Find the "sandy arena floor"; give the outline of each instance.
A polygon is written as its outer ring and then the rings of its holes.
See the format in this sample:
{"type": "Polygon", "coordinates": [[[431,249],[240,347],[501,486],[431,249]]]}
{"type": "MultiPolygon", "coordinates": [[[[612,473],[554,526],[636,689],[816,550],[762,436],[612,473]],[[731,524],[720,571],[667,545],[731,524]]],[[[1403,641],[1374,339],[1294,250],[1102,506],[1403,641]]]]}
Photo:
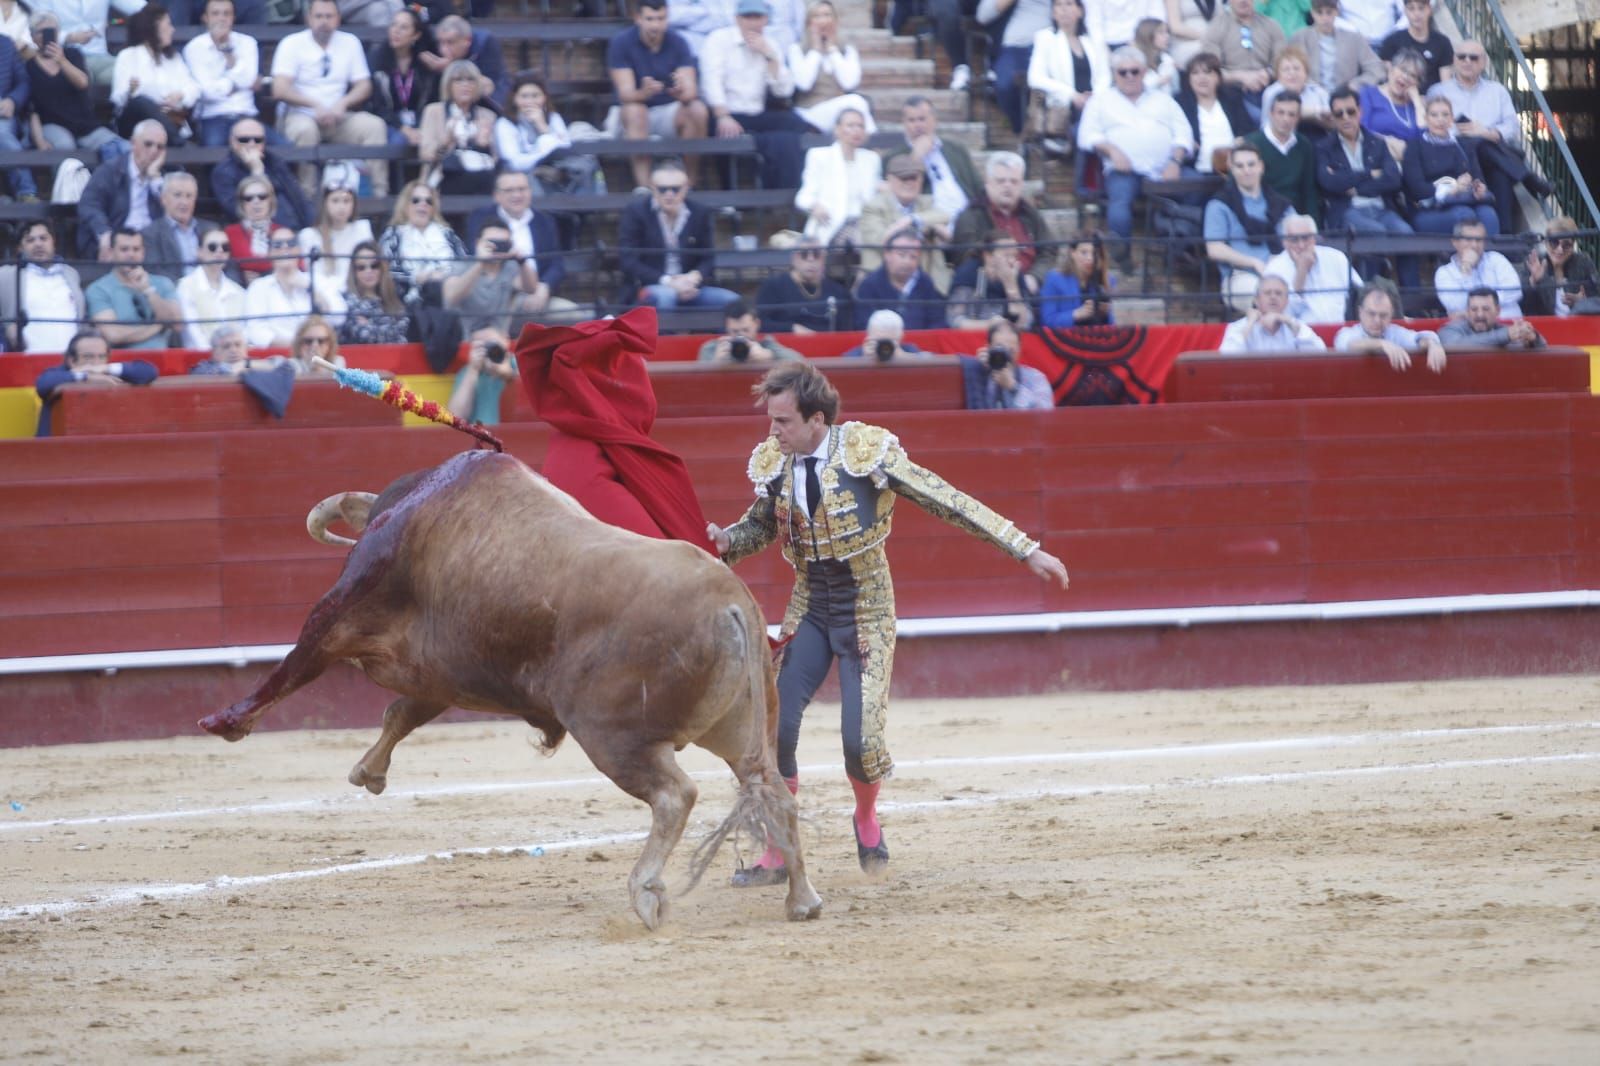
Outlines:
{"type": "MultiPolygon", "coordinates": [[[[214,738],[0,751],[0,1060],[7,1062],[487,1063],[492,1062],[1029,1063],[1106,1062],[1595,1063],[1600,1055],[1600,678],[1560,678],[1506,682],[902,702],[893,709],[891,740],[900,768],[884,792],[892,874],[872,883],[857,869],[837,748],[837,706],[814,706],[801,744],[809,861],[826,909],[817,923],[783,922],[780,889],[736,891],[711,878],[674,904],[667,927],[650,935],[630,913],[624,885],[648,820],[646,810],[597,776],[573,743],[544,761],[519,722],[426,727],[399,748],[382,798],[345,786],[343,777],[377,732],[264,733],[232,746],[214,738]]],[[[683,756],[702,786],[692,836],[726,813],[731,780],[701,751],[683,756]]],[[[681,846],[669,870],[676,890],[691,848],[681,846]]]]}

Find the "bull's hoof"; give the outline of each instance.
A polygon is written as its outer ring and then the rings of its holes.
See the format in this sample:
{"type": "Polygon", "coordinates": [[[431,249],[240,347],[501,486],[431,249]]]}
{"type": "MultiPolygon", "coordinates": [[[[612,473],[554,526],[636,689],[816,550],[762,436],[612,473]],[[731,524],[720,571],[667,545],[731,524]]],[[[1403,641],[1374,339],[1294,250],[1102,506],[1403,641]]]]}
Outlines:
{"type": "Polygon", "coordinates": [[[364,764],[358,763],[352,770],[348,776],[348,782],[359,787],[364,787],[370,792],[375,795],[381,794],[386,788],[386,775],[373,775],[365,769],[364,764]]]}
{"type": "Polygon", "coordinates": [[[668,909],[666,886],[658,879],[653,879],[645,884],[634,894],[633,901],[634,909],[647,929],[655,931],[666,918],[668,909]]]}
{"type": "Polygon", "coordinates": [[[764,887],[786,883],[789,878],[787,866],[767,867],[759,864],[748,867],[742,867],[734,872],[730,879],[730,884],[735,888],[764,887]]]}
{"type": "Polygon", "coordinates": [[[814,920],[820,917],[822,911],[823,901],[812,891],[809,900],[791,900],[786,902],[787,918],[791,921],[801,921],[814,920]]]}
{"type": "Polygon", "coordinates": [[[198,724],[201,729],[231,742],[236,742],[249,735],[250,730],[247,726],[243,726],[223,712],[219,712],[207,716],[199,720],[198,724]]]}

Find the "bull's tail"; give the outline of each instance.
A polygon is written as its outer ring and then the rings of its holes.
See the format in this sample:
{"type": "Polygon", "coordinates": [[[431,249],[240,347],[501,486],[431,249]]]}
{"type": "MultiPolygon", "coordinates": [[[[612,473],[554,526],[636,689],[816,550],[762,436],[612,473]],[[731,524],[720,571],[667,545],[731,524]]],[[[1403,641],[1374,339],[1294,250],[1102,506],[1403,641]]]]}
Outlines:
{"type": "Polygon", "coordinates": [[[378,497],[374,494],[365,492],[342,492],[329,497],[315,505],[308,513],[306,520],[307,531],[312,538],[322,543],[334,546],[353,546],[356,540],[330,532],[327,527],[333,521],[341,519],[359,533],[365,530],[374,504],[378,497]]]}
{"type": "Polygon", "coordinates": [[[682,892],[693,890],[728,837],[744,830],[757,843],[769,842],[787,853],[796,844],[791,831],[792,796],[777,772],[772,754],[769,713],[768,672],[770,660],[766,645],[753,643],[749,635],[749,620],[737,605],[727,608],[726,615],[732,625],[736,647],[746,667],[747,693],[752,721],[748,746],[742,759],[735,805],[720,825],[697,846],[690,863],[689,880],[682,892]]]}

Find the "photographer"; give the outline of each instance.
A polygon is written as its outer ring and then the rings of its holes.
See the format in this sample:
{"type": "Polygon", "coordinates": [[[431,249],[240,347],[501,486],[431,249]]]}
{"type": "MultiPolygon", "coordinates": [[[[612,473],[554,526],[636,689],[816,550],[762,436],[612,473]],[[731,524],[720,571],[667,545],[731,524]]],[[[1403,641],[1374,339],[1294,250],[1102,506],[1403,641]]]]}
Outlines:
{"type": "Polygon", "coordinates": [[[1020,335],[1010,322],[1002,320],[994,323],[988,328],[988,343],[975,357],[966,368],[968,410],[1021,409],[1048,409],[1056,406],[1050,384],[1042,372],[1019,363],[1020,335]]]}
{"type": "Polygon", "coordinates": [[[761,319],[743,300],[737,300],[724,308],[725,333],[722,337],[706,341],[699,350],[698,361],[704,363],[766,364],[781,360],[795,360],[801,358],[798,354],[777,342],[771,335],[761,336],[761,319]]]}
{"type": "Polygon", "coordinates": [[[1007,321],[1023,331],[1033,328],[1039,285],[1035,278],[1021,269],[1017,240],[1003,231],[990,231],[979,257],[969,259],[956,271],[948,301],[948,321],[951,328],[967,330],[986,329],[994,322],[1007,321]]]}
{"type": "Polygon", "coordinates": [[[509,353],[510,341],[506,334],[493,328],[483,328],[472,333],[467,364],[456,376],[452,393],[447,406],[450,412],[460,418],[484,425],[494,425],[500,423],[500,401],[506,384],[517,376],[516,358],[509,353]]]}
{"type": "Polygon", "coordinates": [[[484,328],[510,334],[513,315],[542,315],[557,311],[571,312],[576,305],[551,294],[548,284],[541,279],[535,257],[518,255],[514,248],[510,229],[500,221],[483,225],[475,245],[475,259],[457,265],[458,272],[442,281],[443,306],[461,314],[463,334],[469,337],[484,328]]]}
{"type": "Polygon", "coordinates": [[[874,312],[867,321],[866,334],[861,344],[843,352],[842,357],[849,358],[867,357],[882,363],[904,361],[911,356],[920,356],[926,354],[915,345],[904,341],[905,323],[896,311],[881,309],[874,312]]]}

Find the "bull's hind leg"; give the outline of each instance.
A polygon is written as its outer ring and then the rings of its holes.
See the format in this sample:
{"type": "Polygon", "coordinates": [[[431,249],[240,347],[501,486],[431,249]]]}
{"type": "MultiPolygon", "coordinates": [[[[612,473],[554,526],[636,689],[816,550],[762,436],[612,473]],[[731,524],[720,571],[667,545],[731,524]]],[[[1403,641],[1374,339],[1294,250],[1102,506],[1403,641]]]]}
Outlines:
{"type": "Polygon", "coordinates": [[[656,929],[665,918],[668,907],[665,885],[661,878],[668,857],[682,835],[698,794],[696,786],[677,764],[671,743],[627,744],[621,738],[604,736],[591,743],[574,731],[574,734],[598,769],[629,794],[648,804],[652,811],[652,827],[642,853],[629,878],[629,889],[633,907],[647,928],[656,929]]]}
{"type": "Polygon", "coordinates": [[[449,705],[425,702],[412,697],[400,697],[386,709],[380,737],[350,772],[348,779],[351,784],[364,787],[374,794],[381,794],[386,786],[386,776],[394,747],[415,729],[434,719],[449,705]]]}

